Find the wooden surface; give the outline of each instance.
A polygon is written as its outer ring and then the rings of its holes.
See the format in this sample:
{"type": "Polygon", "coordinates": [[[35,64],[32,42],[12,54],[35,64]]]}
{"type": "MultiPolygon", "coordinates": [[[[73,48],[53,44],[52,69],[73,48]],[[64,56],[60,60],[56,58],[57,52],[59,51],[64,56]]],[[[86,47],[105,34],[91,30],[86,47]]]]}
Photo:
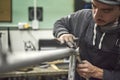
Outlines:
{"type": "Polygon", "coordinates": [[[29,70],[28,72],[27,67],[25,71],[24,68],[22,71],[22,69],[17,71],[6,73],[0,73],[0,78],[7,77],[17,77],[26,76],[24,77],[33,76],[47,76],[60,75],[64,75],[68,73],[68,70],[66,69],[58,69],[57,67],[57,69],[51,66],[43,68],[42,68],[39,66],[36,67],[30,68],[34,70],[29,70]]]}

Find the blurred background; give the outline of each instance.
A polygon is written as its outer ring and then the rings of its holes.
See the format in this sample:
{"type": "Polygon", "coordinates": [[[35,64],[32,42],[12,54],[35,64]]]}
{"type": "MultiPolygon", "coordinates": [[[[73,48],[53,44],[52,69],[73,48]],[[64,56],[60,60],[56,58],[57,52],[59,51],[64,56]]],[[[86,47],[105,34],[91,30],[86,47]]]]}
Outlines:
{"type": "MultiPolygon", "coordinates": [[[[47,43],[48,42],[52,39],[54,39],[52,32],[53,26],[56,20],[60,19],[60,18],[68,15],[82,9],[91,9],[91,7],[90,0],[0,0],[0,44],[1,42],[0,46],[2,46],[2,50],[6,51],[13,51],[11,52],[18,51],[38,51],[40,50],[40,46],[43,46],[39,43],[46,43],[46,44],[46,46],[50,44],[47,43]]],[[[60,76],[62,75],[57,75],[57,76],[53,78],[49,76],[50,77],[44,77],[42,76],[42,79],[41,78],[41,77],[36,77],[38,78],[31,76],[33,77],[24,76],[27,74],[23,74],[21,78],[21,75],[19,78],[16,74],[16,77],[7,76],[6,77],[5,74],[0,76],[1,78],[0,80],[37,80],[65,80],[66,76],[67,75],[60,76]],[[2,78],[3,77],[5,78],[2,78]],[[24,77],[26,78],[23,78],[24,77]]],[[[66,74],[65,72],[64,74],[66,74]]]]}

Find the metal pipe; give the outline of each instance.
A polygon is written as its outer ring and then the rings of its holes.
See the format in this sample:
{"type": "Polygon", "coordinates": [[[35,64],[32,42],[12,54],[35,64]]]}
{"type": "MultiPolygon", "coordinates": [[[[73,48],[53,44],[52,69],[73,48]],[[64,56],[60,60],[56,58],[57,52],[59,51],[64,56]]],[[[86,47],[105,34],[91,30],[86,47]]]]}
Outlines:
{"type": "Polygon", "coordinates": [[[69,68],[68,73],[68,80],[75,80],[75,70],[76,66],[75,68],[76,64],[76,55],[71,55],[70,58],[69,68]]]}
{"type": "Polygon", "coordinates": [[[14,71],[20,68],[26,67],[28,66],[40,64],[41,62],[50,61],[51,61],[64,58],[70,56],[73,52],[74,54],[74,50],[69,48],[66,48],[62,49],[53,50],[43,51],[35,51],[31,52],[33,51],[27,52],[13,52],[13,53],[6,56],[6,62],[3,62],[3,64],[0,64],[0,73],[12,71],[14,71]]]}

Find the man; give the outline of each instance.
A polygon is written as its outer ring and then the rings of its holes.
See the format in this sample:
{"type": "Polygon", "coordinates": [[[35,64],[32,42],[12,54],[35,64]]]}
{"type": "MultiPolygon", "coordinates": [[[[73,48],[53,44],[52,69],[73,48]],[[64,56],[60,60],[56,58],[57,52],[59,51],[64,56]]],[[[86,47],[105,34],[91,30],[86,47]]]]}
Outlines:
{"type": "Polygon", "coordinates": [[[74,39],[77,37],[79,39],[79,43],[77,43],[78,46],[80,50],[80,56],[82,60],[82,64],[78,64],[76,68],[76,72],[77,72],[75,80],[85,80],[85,78],[89,78],[89,80],[120,80],[120,0],[91,0],[92,6],[92,10],[89,9],[85,10],[86,9],[80,10],[66,17],[64,17],[59,20],[58,19],[54,25],[54,35],[61,43],[68,42],[74,43],[74,39]]]}

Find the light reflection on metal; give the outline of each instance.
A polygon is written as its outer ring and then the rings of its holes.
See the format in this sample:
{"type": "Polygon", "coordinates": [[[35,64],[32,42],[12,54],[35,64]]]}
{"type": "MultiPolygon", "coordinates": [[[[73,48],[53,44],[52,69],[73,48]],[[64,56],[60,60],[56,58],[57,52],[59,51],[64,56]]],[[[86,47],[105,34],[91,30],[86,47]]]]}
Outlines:
{"type": "Polygon", "coordinates": [[[12,52],[12,54],[9,54],[9,52],[6,56],[5,58],[4,56],[4,61],[2,57],[0,60],[3,62],[1,63],[0,64],[0,73],[12,71],[15,71],[17,69],[33,65],[36,65],[42,63],[40,62],[51,61],[59,59],[65,58],[71,55],[75,52],[73,49],[67,48],[65,48],[63,49],[50,50],[44,51],[32,51],[28,52],[30,51],[26,52],[12,52]]]}

